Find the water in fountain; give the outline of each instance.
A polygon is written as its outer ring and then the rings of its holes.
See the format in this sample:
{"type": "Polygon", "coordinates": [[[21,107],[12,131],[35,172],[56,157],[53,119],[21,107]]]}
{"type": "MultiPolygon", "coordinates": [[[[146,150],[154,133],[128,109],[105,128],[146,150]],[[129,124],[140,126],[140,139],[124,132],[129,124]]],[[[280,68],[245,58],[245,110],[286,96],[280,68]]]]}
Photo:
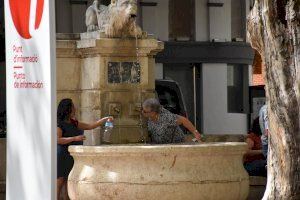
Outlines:
{"type": "Polygon", "coordinates": [[[121,130],[121,124],[120,117],[120,113],[118,113],[118,139],[120,142],[121,133],[120,128],[121,130]]]}
{"type": "MultiPolygon", "coordinates": [[[[143,119],[141,111],[139,116],[140,118],[139,122],[141,134],[141,142],[145,144],[146,144],[146,140],[143,129],[143,119]]],[[[140,91],[140,96],[141,108],[142,110],[142,94],[140,91]]]]}
{"type": "Polygon", "coordinates": [[[130,74],[133,76],[134,73],[137,77],[130,77],[133,79],[134,78],[138,80],[140,80],[140,70],[139,55],[138,40],[137,31],[136,20],[135,18],[134,25],[135,35],[135,39],[136,55],[136,61],[133,66],[135,66],[131,69],[133,70],[137,70],[133,73],[130,74]]]}
{"type": "MultiPolygon", "coordinates": [[[[136,55],[136,62],[134,64],[134,68],[140,70],[141,65],[140,67],[139,56],[138,39],[137,33],[136,18],[134,22],[135,38],[136,55]]],[[[140,118],[139,122],[141,134],[141,142],[145,143],[146,145],[146,140],[143,129],[143,118],[141,112],[140,114],[140,118]]],[[[142,107],[142,94],[140,90],[140,101],[142,107]]],[[[138,75],[137,79],[140,80],[140,71],[137,73],[138,75]]]]}

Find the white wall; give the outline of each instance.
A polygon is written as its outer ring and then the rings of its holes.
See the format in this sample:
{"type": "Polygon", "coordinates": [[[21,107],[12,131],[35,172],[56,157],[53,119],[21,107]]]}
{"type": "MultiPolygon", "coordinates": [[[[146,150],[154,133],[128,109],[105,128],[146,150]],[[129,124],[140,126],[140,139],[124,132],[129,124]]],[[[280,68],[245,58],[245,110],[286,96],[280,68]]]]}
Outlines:
{"type": "MultiPolygon", "coordinates": [[[[234,17],[235,22],[234,22],[233,33],[231,26],[232,21],[231,20],[232,7],[238,9],[233,10],[233,14],[238,14],[238,12],[249,12],[249,0],[242,0],[243,2],[239,0],[223,0],[224,3],[223,7],[208,7],[207,4],[208,0],[195,0],[195,21],[196,41],[207,41],[215,38],[221,41],[231,41],[232,36],[237,37],[241,34],[238,23],[237,21],[241,21],[242,19],[234,17]],[[237,8],[246,9],[246,10],[241,11],[237,8]],[[245,4],[245,7],[241,7],[240,4],[245,4]],[[238,4],[234,3],[236,2],[241,2],[238,4]]],[[[143,30],[148,32],[150,34],[154,34],[155,37],[163,41],[168,41],[169,37],[169,0],[143,0],[143,2],[156,2],[158,6],[145,6],[141,7],[143,30]]],[[[85,31],[85,26],[84,22],[86,5],[71,5],[67,0],[56,0],[57,32],[81,32],[85,31]]],[[[93,0],[89,0],[87,7],[91,4],[93,0]]]]}
{"type": "Polygon", "coordinates": [[[208,22],[208,13],[207,0],[196,0],[195,3],[195,23],[196,37],[196,41],[208,41],[209,39],[209,32],[208,27],[209,29],[208,22]]]}
{"type": "Polygon", "coordinates": [[[150,34],[154,34],[154,37],[157,38],[162,41],[168,41],[169,37],[169,20],[168,22],[169,14],[169,5],[168,0],[143,0],[143,2],[156,2],[158,6],[143,6],[142,9],[142,22],[143,30],[149,33],[150,34]]]}
{"type": "Polygon", "coordinates": [[[252,65],[250,65],[248,66],[248,70],[249,80],[248,78],[249,82],[249,86],[253,86],[253,69],[252,65]]]}
{"type": "Polygon", "coordinates": [[[243,18],[249,14],[250,6],[249,0],[224,0],[224,7],[213,7],[209,8],[207,5],[208,0],[195,0],[195,21],[196,41],[206,41],[210,40],[214,38],[218,38],[222,40],[231,41],[231,39],[236,37],[245,38],[245,27],[246,19],[243,18]]]}
{"type": "Polygon", "coordinates": [[[155,68],[155,79],[163,79],[163,63],[156,63],[155,68]]]}
{"type": "MultiPolygon", "coordinates": [[[[221,7],[208,7],[209,17],[209,38],[210,40],[214,39],[218,39],[221,41],[231,41],[231,0],[224,0],[224,5],[221,7]]],[[[209,2],[214,2],[213,0],[209,0],[209,2]]]]}
{"type": "Polygon", "coordinates": [[[202,64],[202,77],[203,102],[202,109],[203,107],[202,120],[203,134],[247,134],[247,114],[227,113],[227,64],[202,64]]]}

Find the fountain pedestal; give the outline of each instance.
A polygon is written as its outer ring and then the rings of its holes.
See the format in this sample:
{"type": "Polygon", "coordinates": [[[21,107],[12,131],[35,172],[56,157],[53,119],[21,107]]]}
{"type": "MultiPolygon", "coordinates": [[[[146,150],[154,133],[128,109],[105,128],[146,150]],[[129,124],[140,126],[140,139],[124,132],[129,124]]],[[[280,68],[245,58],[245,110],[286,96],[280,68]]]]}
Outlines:
{"type": "MultiPolygon", "coordinates": [[[[154,73],[155,63],[153,56],[163,49],[163,43],[151,38],[142,39],[126,38],[121,39],[113,38],[101,38],[97,39],[84,39],[75,41],[65,40],[57,40],[57,77],[58,99],[69,97],[73,99],[76,107],[80,109],[78,118],[82,121],[89,122],[94,121],[105,116],[114,116],[114,127],[111,140],[112,143],[135,143],[139,142],[147,136],[147,132],[141,129],[140,120],[140,115],[141,103],[146,99],[155,96],[155,77],[154,73]],[[72,84],[66,83],[69,74],[74,74],[72,84]]],[[[92,131],[86,131],[87,141],[85,144],[91,145],[99,145],[100,132],[98,128],[92,131]]]]}
{"type": "Polygon", "coordinates": [[[81,200],[85,199],[94,200],[118,199],[147,200],[181,200],[185,199],[192,200],[233,200],[246,199],[248,194],[249,186],[249,177],[242,164],[242,158],[247,149],[246,143],[207,143],[209,144],[189,145],[122,145],[100,146],[96,147],[82,146],[70,146],[69,150],[74,159],[75,163],[68,179],[68,187],[69,195],[72,200],[81,200]]]}

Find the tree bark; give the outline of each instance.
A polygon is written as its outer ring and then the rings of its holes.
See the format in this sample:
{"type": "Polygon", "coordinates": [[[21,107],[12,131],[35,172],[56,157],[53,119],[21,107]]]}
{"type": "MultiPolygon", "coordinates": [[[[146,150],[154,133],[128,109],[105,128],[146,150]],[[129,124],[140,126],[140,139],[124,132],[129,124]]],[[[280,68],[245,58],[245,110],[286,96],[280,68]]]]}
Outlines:
{"type": "Polygon", "coordinates": [[[300,95],[300,4],[300,0],[256,0],[255,4],[248,17],[247,25],[249,38],[252,46],[261,54],[264,65],[264,74],[266,86],[266,92],[270,130],[269,139],[268,166],[268,175],[267,188],[263,199],[268,199],[272,200],[277,199],[300,200],[300,194],[300,117],[300,95]]]}

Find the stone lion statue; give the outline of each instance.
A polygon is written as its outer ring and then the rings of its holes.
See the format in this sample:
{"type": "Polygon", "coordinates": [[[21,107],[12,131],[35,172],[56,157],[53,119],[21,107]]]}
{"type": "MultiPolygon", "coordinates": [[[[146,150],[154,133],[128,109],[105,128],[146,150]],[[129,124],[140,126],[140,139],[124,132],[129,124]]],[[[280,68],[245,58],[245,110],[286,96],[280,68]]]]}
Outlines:
{"type": "Polygon", "coordinates": [[[111,0],[110,6],[107,6],[100,4],[99,0],[94,0],[93,5],[89,6],[86,12],[86,20],[87,32],[97,31],[104,32],[106,36],[113,38],[114,37],[134,37],[136,36],[140,38],[144,35],[140,27],[136,25],[137,9],[137,0],[111,0]]]}

